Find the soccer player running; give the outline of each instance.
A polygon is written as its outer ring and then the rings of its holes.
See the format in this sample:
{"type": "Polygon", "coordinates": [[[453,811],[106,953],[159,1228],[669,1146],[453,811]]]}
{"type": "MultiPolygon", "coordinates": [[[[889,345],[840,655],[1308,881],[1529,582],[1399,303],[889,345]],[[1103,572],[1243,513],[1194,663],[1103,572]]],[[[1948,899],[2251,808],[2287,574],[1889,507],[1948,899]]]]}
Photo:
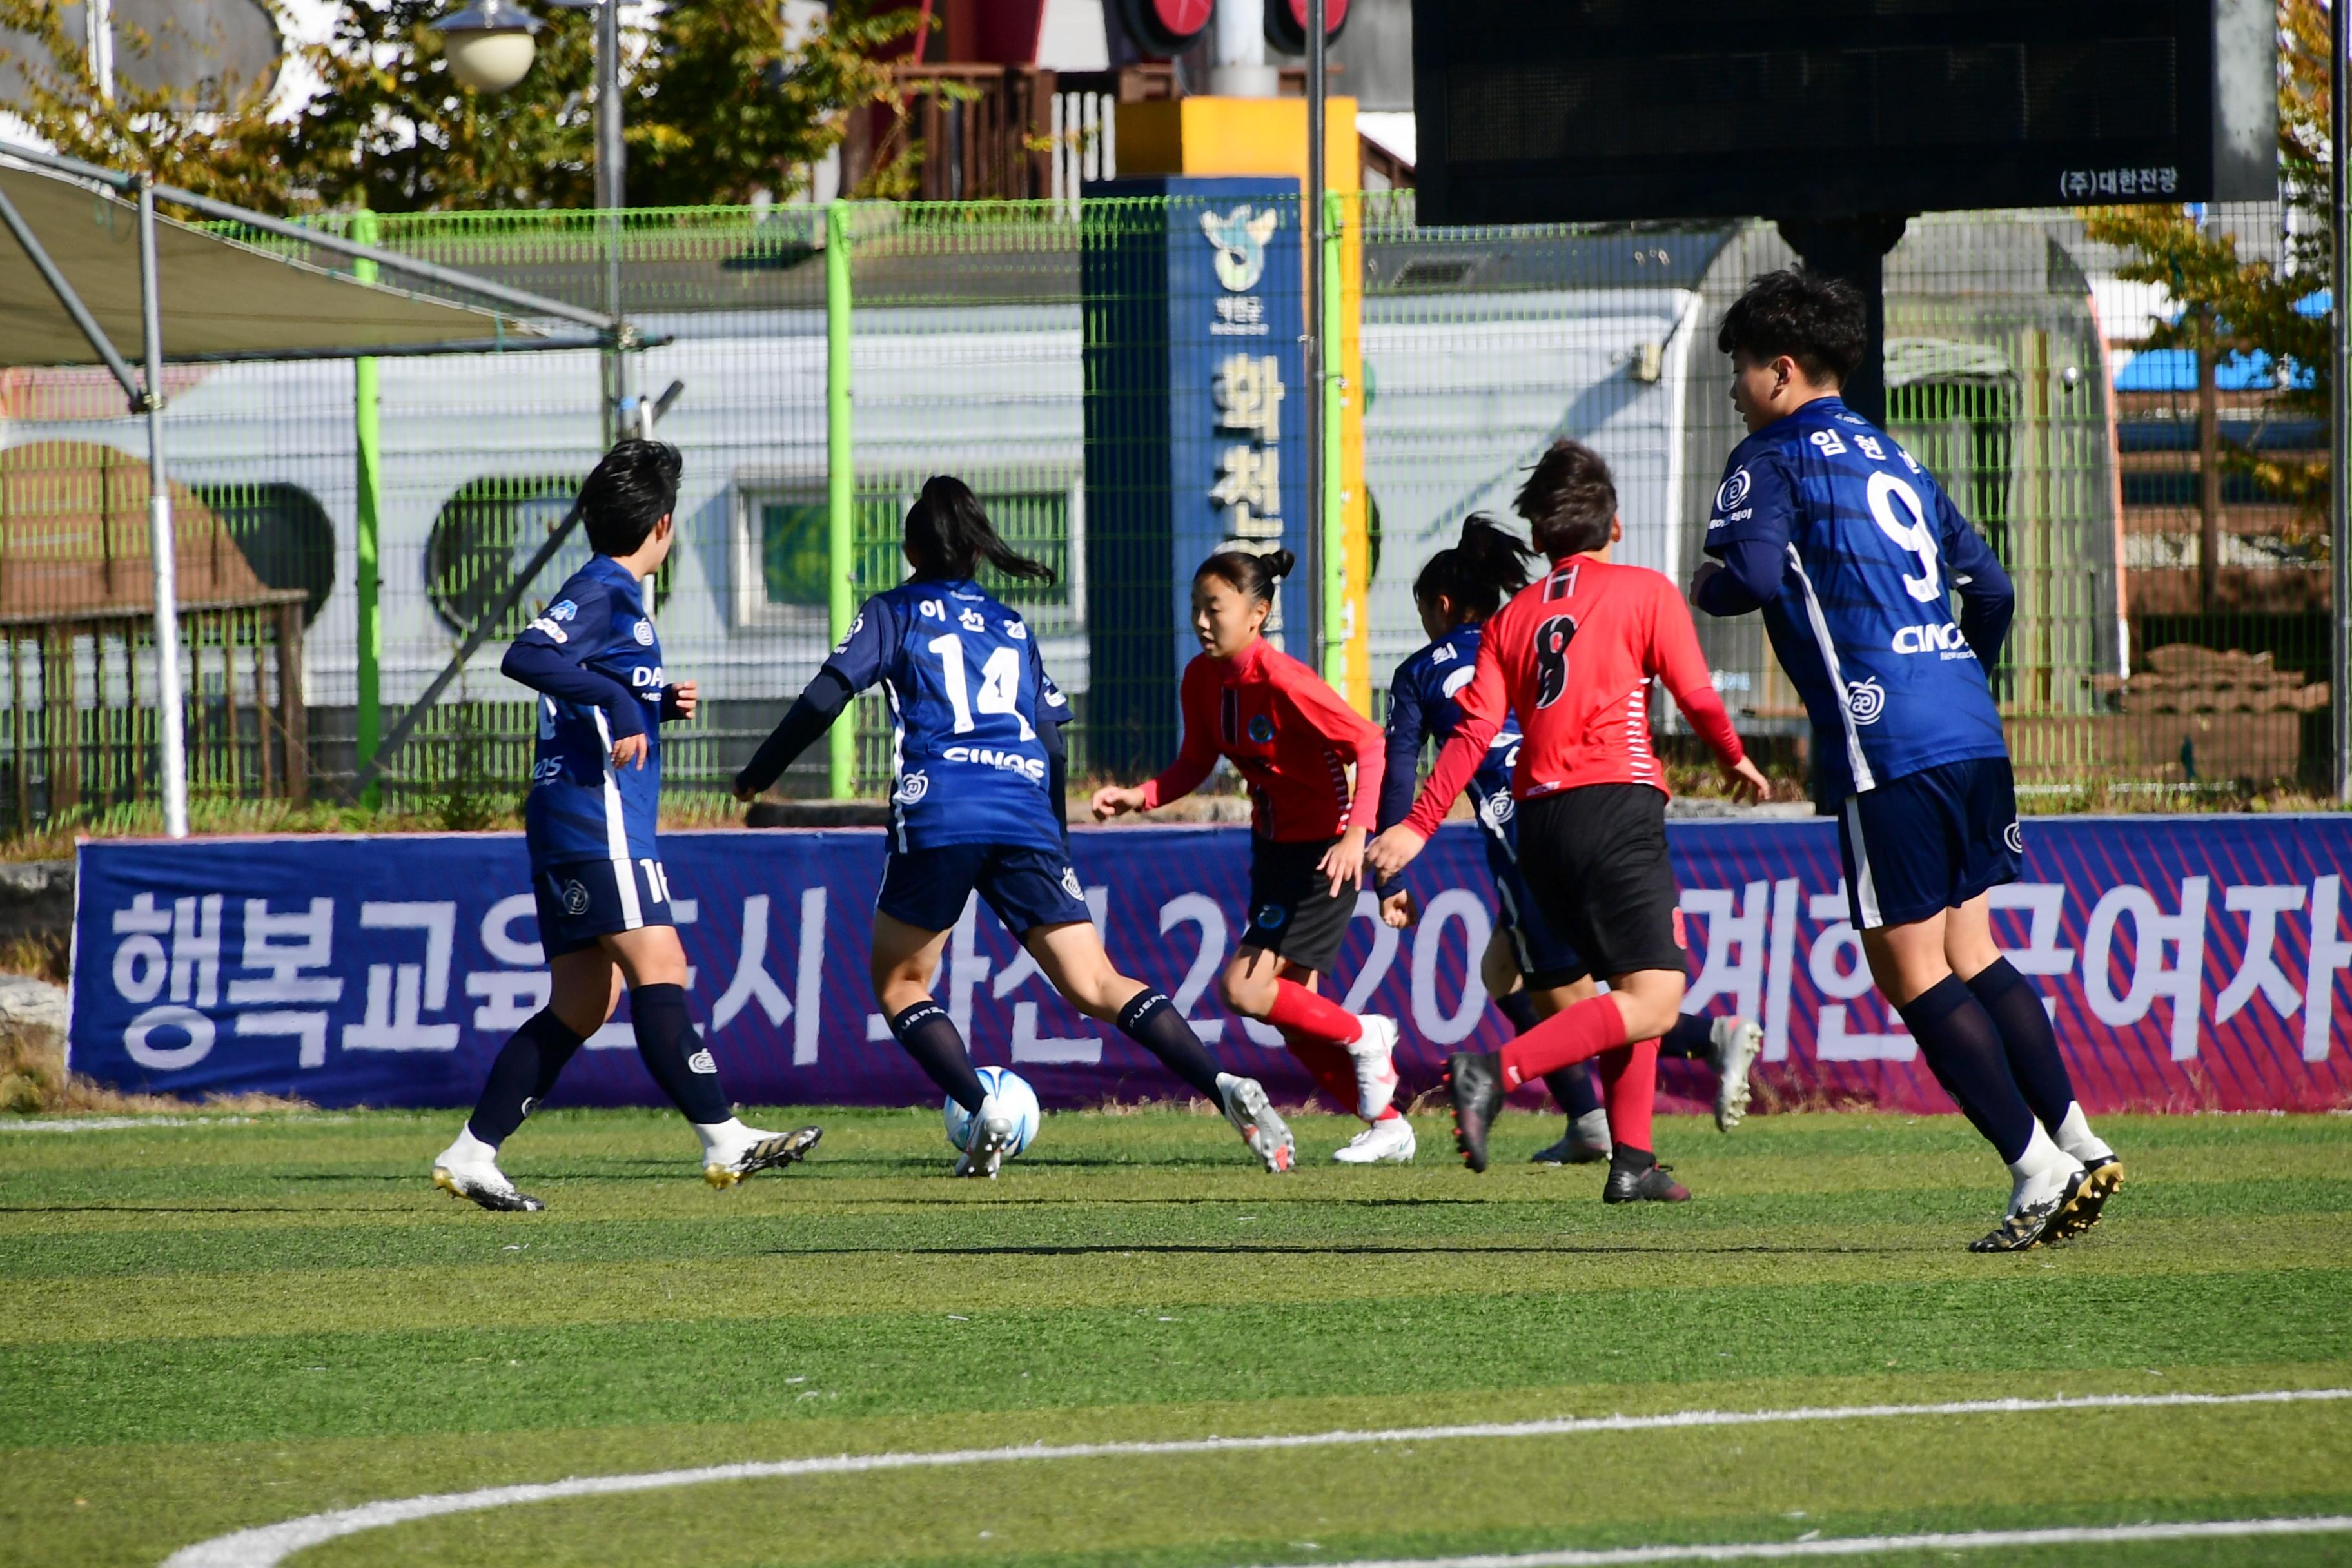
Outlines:
{"type": "Polygon", "coordinates": [[[2004,1219],[1972,1249],[2011,1252],[2086,1230],[2122,1180],[2122,1165],[2084,1120],[2039,995],[2002,955],[1990,933],[1989,889],[2017,879],[2023,848],[2005,738],[1986,676],[2013,611],[2013,590],[1997,558],[1926,470],[1892,438],[1844,405],[1838,389],[1866,351],[1865,301],[1851,285],[1794,269],[1758,277],[1724,315],[1717,342],[1732,359],[1731,397],[1750,432],[1727,460],[1691,597],[1717,616],[1761,608],[1775,654],[1803,698],[1812,725],[1816,799],[1837,809],[1851,912],[1876,984],[1902,1016],[1937,1079],[2009,1166],[2014,1183],[2004,1219]],[[1963,603],[1956,624],[1949,610],[1954,589],[1963,603]]]}
{"type": "Polygon", "coordinates": [[[1367,858],[1383,877],[1393,877],[1418,854],[1479,765],[1507,715],[1516,710],[1524,733],[1512,779],[1519,866],[1542,913],[1612,989],[1569,1005],[1496,1054],[1455,1053],[1447,1065],[1459,1148],[1472,1171],[1487,1168],[1489,1131],[1508,1090],[1565,1067],[1598,1058],[1613,1141],[1603,1201],[1684,1201],[1689,1194],[1655,1159],[1651,1142],[1657,1040],[1677,1023],[1685,984],[1685,956],[1663,817],[1668,791],[1648,732],[1648,683],[1659,678],[1714,753],[1736,793],[1763,798],[1769,786],[1745,753],[1712,682],[1683,599],[1661,574],[1609,561],[1622,531],[1613,480],[1603,459],[1584,444],[1561,439],[1546,450],[1514,501],[1552,571],[1515,596],[1485,627],[1472,680],[1456,698],[1462,714],[1409,818],[1381,835],[1367,858]]]}
{"type": "Polygon", "coordinates": [[[1108,957],[1069,858],[1066,810],[1067,701],[1047,675],[1026,622],[973,581],[982,562],[1011,577],[1051,582],[1051,569],[1017,553],[1000,538],[971,488],[954,477],[931,477],[905,518],[902,548],[913,577],[866,602],[848,633],[734,783],[738,799],[754,798],[831,725],[858,691],[885,683],[895,712],[897,767],[887,851],[873,921],[871,979],[894,1037],[940,1089],[972,1116],[956,1175],[993,1179],[1013,1142],[1014,1121],[985,1090],[954,1022],[929,990],[950,933],[976,889],[1064,997],[1087,1016],[1113,1024],[1218,1106],[1270,1173],[1291,1168],[1293,1138],[1256,1079],[1226,1073],[1163,993],[1118,971],[1108,957]]]}
{"type": "Polygon", "coordinates": [[[629,439],[612,447],[585,481],[576,501],[593,555],[509,647],[501,672],[538,692],[539,731],[524,821],[540,935],[551,974],[550,1000],[500,1047],[469,1121],[432,1167],[435,1184],[491,1210],[538,1211],[544,1203],[516,1189],[496,1164],[499,1149],[545,1097],[583,1040],[609,1019],[625,980],[640,1055],[651,1077],[693,1125],[701,1143],[704,1178],[716,1188],[803,1158],[822,1134],[814,1125],[783,1135],[744,1125],[731,1111],[710,1050],[698,1041],[688,1014],[686,959],[675,926],[656,839],[661,770],[660,722],[691,717],[698,704],[695,682],[669,683],[640,584],[658,570],[675,543],[674,508],[683,461],[669,444],[629,439]]]}
{"type": "MultiPolygon", "coordinates": [[[[1457,544],[1437,552],[1424,563],[1412,586],[1415,603],[1430,643],[1400,664],[1392,680],[1378,826],[1382,832],[1405,819],[1412,805],[1420,756],[1428,739],[1443,746],[1462,722],[1457,696],[1472,680],[1484,625],[1528,582],[1528,563],[1538,554],[1486,513],[1466,518],[1457,544]]],[[[1480,964],[1487,993],[1518,1033],[1597,993],[1588,966],[1538,910],[1518,865],[1517,823],[1509,780],[1522,741],[1516,716],[1506,716],[1468,784],[1496,890],[1498,916],[1480,964]]],[[[1763,1031],[1746,1018],[1680,1016],[1660,1042],[1659,1056],[1707,1060],[1719,1076],[1714,1113],[1719,1129],[1728,1132],[1743,1120],[1749,1104],[1749,1072],[1760,1049],[1763,1031]]],[[[1561,1139],[1531,1156],[1533,1163],[1558,1165],[1605,1162],[1612,1151],[1609,1123],[1588,1064],[1579,1063],[1547,1074],[1545,1083],[1570,1120],[1561,1139]]],[[[1417,917],[1410,891],[1400,889],[1383,899],[1382,918],[1401,929],[1417,917]]]]}
{"type": "Polygon", "coordinates": [[[1413,1130],[1395,1106],[1397,1025],[1383,1016],[1357,1016],[1317,993],[1318,976],[1330,973],[1355,910],[1371,807],[1380,794],[1383,756],[1380,730],[1357,713],[1307,666],[1275,648],[1261,636],[1280,580],[1296,564],[1292,552],[1213,553],[1195,573],[1192,623],[1202,650],[1183,671],[1180,698],[1183,731],[1179,755],[1164,772],[1140,787],[1105,786],[1091,801],[1097,819],[1160,807],[1198,788],[1223,756],[1247,782],[1254,805],[1249,924],[1219,984],[1223,1000],[1237,1014],[1272,1023],[1323,1089],[1368,1125],[1333,1157],[1341,1163],[1409,1163],[1417,1152],[1413,1130]],[[1356,767],[1352,795],[1345,769],[1356,767]]]}

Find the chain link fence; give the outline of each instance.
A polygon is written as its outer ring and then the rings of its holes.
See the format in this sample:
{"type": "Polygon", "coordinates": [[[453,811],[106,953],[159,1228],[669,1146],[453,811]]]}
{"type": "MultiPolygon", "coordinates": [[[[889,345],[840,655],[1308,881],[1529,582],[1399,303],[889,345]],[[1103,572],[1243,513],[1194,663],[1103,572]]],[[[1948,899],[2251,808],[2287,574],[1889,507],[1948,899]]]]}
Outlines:
{"type": "MultiPolygon", "coordinates": [[[[655,344],[626,358],[627,390],[645,398],[683,384],[657,433],[686,451],[679,543],[653,593],[670,676],[701,683],[703,711],[667,735],[675,787],[719,790],[822,660],[841,618],[831,591],[844,541],[857,597],[898,580],[898,521],[927,474],[964,476],[1014,545],[1055,568],[1054,584],[992,584],[1027,616],[1076,710],[1076,766],[1132,765],[1134,735],[1104,746],[1115,635],[1135,633],[1131,572],[1152,526],[1112,447],[1166,437],[1108,409],[1129,357],[1167,353],[1186,289],[1123,299],[1088,262],[1113,207],[1057,199],[811,207],[378,217],[381,243],[505,283],[595,305],[616,247],[622,306],[655,344]]],[[[2055,210],[1916,218],[1886,263],[1886,422],[1972,516],[2018,580],[2019,615],[1995,675],[2024,787],[2044,792],[2326,789],[2328,597],[2324,523],[2220,461],[2225,453],[2324,454],[2324,424],[2276,416],[2266,371],[2137,348],[2164,300],[2113,279],[2120,258],[2055,210]]],[[[362,480],[354,367],[324,362],[175,369],[166,422],[189,633],[191,786],[196,795],[334,797],[350,790],[362,732],[387,733],[561,521],[605,439],[604,368],[593,352],[378,361],[373,478],[362,480]],[[372,635],[356,589],[368,556],[379,585],[372,635]]],[[[1473,510],[1505,515],[1524,469],[1558,436],[1592,442],[1617,470],[1631,561],[1687,578],[1738,422],[1713,327],[1747,278],[1794,258],[1769,223],[1433,230],[1416,226],[1410,191],[1339,200],[1348,296],[1331,320],[1361,359],[1329,440],[1364,584],[1347,626],[1360,691],[1378,711],[1389,670],[1423,640],[1409,584],[1473,510]]],[[[146,591],[142,437],[100,372],[0,372],[0,831],[25,832],[152,793],[154,690],[138,621],[146,591]]],[[[382,774],[394,802],[528,775],[532,705],[496,671],[503,640],[586,556],[575,537],[382,774]]],[[[1801,765],[1806,725],[1753,616],[1701,627],[1738,722],[1801,765]]],[[[1256,473],[1303,555],[1306,487],[1222,423],[1210,437],[1220,490],[1175,498],[1233,528],[1256,473]]],[[[788,795],[878,794],[891,771],[887,711],[869,698],[845,753],[805,757],[780,786],[788,795]]],[[[1248,243],[1127,196],[1118,210],[1206,253],[1248,243]]],[[[1252,284],[1273,320],[1302,321],[1303,278],[1284,265],[1252,284]]],[[[2268,206],[2211,210],[2257,253],[2285,220],[2268,206]]],[[[1310,387],[1287,384],[1277,418],[1300,421],[1310,387]]],[[[1297,234],[1297,198],[1271,203],[1277,230],[1297,234]]]]}

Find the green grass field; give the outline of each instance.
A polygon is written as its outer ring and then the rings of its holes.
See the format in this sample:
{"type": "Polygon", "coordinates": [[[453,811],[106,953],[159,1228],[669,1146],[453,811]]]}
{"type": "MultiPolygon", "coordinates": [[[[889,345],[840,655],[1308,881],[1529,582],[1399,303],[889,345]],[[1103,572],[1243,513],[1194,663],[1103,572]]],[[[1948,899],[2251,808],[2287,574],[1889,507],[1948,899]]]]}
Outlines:
{"type": "MultiPolygon", "coordinates": [[[[2006,1182],[1958,1118],[1761,1117],[1727,1139],[1701,1121],[1662,1121],[1659,1141],[1698,1201],[1604,1209],[1597,1173],[1519,1164],[1555,1123],[1507,1116],[1492,1174],[1461,1171],[1440,1118],[1423,1118],[1418,1165],[1354,1172],[1320,1163],[1349,1129],[1329,1117],[1298,1123],[1307,1168],[1286,1179],[1256,1172],[1219,1119],[1172,1112],[1058,1116],[996,1184],[953,1183],[935,1113],[835,1112],[811,1163],[720,1194],[699,1184],[685,1129],[664,1115],[549,1113],[509,1144],[507,1166],[551,1211],[495,1216],[433,1192],[425,1172],[457,1118],[383,1113],[58,1131],[0,1121],[0,1563],[144,1565],[224,1532],[373,1501],[514,1483],[805,1457],[1358,1431],[1577,1416],[2352,1387],[2352,1118],[2114,1119],[2132,1182],[2091,1237],[2014,1258],[1963,1250],[1993,1220],[2006,1182]]],[[[294,1554],[297,1564],[1132,1564],[1181,1568],[2352,1513],[2352,1400],[1894,1415],[1048,1458],[744,1479],[487,1509],[353,1533],[294,1554]]],[[[2316,1563],[2352,1560],[2352,1533],[1870,1553],[1866,1563],[2316,1563]]]]}

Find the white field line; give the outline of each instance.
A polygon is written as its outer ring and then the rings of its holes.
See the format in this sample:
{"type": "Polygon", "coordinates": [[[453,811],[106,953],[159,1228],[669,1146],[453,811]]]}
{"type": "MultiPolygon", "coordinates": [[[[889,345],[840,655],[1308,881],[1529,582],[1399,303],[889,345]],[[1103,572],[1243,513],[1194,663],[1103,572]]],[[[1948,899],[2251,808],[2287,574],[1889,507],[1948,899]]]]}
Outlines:
{"type": "MultiPolygon", "coordinates": [[[[82,1132],[137,1129],[194,1127],[247,1127],[259,1124],[265,1118],[248,1113],[187,1117],[166,1115],[107,1115],[58,1119],[0,1120],[0,1131],[82,1132]]],[[[346,1115],[306,1116],[271,1113],[266,1118],[271,1124],[316,1124],[350,1121],[354,1119],[346,1115]]]]}
{"type": "Polygon", "coordinates": [[[2307,1517],[1919,1534],[1828,1538],[1783,1542],[1554,1551],[1518,1554],[1370,1560],[1306,1565],[1300,1568],[1612,1568],[1615,1565],[1690,1562],[1719,1562],[1850,1557],[1906,1551],[2017,1549],[2042,1546],[2286,1535],[2352,1531],[2352,1516],[2307,1517]]]}
{"type": "MultiPolygon", "coordinates": [[[[426,1518],[574,1498],[630,1493],[717,1482],[1034,1461],[1274,1450],[1413,1442],[1920,1417],[2020,1414],[2094,1409],[2271,1405],[2352,1399],[2352,1387],[2225,1394],[2111,1394],[1732,1412],[1695,1410],[1658,1415],[1547,1418],[1530,1421],[1279,1435],[838,1456],[735,1464],[627,1475],[595,1476],[380,1501],[241,1531],[183,1548],[165,1560],[163,1568],[274,1568],[295,1552],[343,1536],[426,1518]]],[[[1452,1563],[1637,1563],[1700,1556],[1731,1548],[1642,1548],[1665,1556],[1631,1557],[1602,1554],[1445,1560],[1452,1563]]],[[[2275,1521],[2249,1521],[2238,1529],[2276,1528],[2275,1521]]],[[[1752,1556],[1769,1550],[1761,1545],[1737,1549],[1752,1556]]]]}

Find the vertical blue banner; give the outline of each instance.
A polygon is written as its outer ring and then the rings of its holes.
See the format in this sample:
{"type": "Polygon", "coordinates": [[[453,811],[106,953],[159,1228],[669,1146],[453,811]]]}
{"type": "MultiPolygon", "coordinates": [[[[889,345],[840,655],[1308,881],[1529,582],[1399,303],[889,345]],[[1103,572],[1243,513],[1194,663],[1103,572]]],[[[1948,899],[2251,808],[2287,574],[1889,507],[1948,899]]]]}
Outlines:
{"type": "MultiPolygon", "coordinates": [[[[1298,185],[1293,178],[1164,176],[1095,184],[1085,187],[1084,259],[1090,719],[1101,764],[1119,773],[1155,770],[1175,751],[1178,681],[1198,646],[1189,626],[1191,574],[1203,558],[1220,548],[1306,552],[1307,462],[1298,185]]],[[[1312,626],[1311,584],[1302,574],[1281,608],[1289,626],[1312,626]]]]}

